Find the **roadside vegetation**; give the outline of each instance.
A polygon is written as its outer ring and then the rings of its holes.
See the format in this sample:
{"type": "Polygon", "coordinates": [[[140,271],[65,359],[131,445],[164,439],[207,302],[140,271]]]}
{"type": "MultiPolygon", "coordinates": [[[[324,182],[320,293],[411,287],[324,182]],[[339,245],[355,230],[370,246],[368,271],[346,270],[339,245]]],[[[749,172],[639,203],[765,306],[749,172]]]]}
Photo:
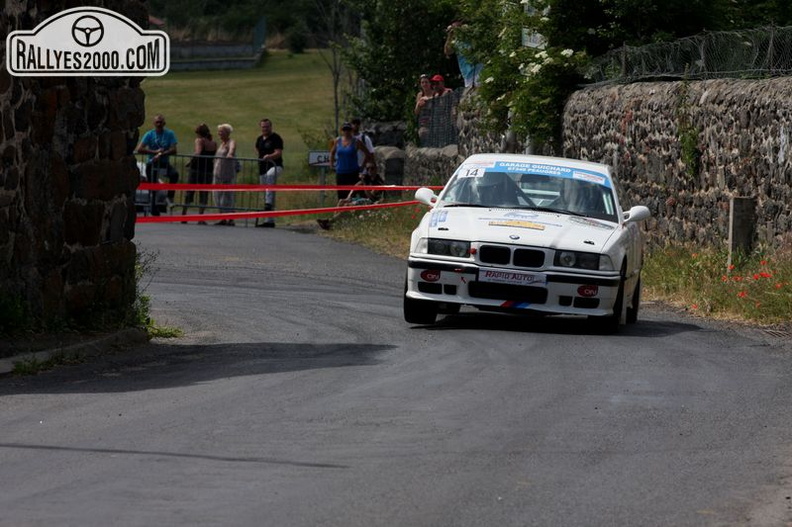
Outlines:
{"type": "Polygon", "coordinates": [[[150,297],[145,293],[154,273],[154,264],[157,257],[156,253],[137,250],[135,270],[136,296],[131,312],[131,319],[127,326],[144,328],[150,338],[178,338],[184,335],[183,329],[160,325],[151,317],[150,308],[150,297]]]}
{"type": "Polygon", "coordinates": [[[775,250],[757,249],[750,254],[737,256],[729,265],[727,251],[722,249],[673,246],[651,250],[646,260],[644,271],[645,296],[684,308],[694,314],[716,318],[739,319],[762,325],[789,324],[792,313],[792,237],[783,246],[775,250]]]}

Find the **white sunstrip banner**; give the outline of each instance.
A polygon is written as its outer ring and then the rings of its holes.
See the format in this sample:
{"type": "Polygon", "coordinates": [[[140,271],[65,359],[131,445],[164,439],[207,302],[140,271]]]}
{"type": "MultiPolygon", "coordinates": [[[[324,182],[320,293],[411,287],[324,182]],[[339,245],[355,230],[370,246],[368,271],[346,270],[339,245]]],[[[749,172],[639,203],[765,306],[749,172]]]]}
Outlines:
{"type": "Polygon", "coordinates": [[[563,178],[584,180],[610,188],[610,182],[605,176],[589,170],[581,169],[558,165],[543,164],[527,162],[499,162],[493,167],[493,171],[516,172],[559,177],[563,178]]]}
{"type": "Polygon", "coordinates": [[[6,70],[13,76],[161,76],[168,72],[170,59],[169,38],[165,32],[157,30],[144,30],[126,17],[108,9],[97,7],[79,7],[60,12],[45,20],[34,29],[13,31],[6,37],[6,70]]]}

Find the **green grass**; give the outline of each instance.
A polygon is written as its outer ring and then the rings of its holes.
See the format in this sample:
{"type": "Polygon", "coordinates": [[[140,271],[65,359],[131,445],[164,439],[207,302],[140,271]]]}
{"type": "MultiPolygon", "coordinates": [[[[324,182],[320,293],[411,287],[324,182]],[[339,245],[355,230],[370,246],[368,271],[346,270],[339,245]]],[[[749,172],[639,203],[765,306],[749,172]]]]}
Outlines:
{"type": "Polygon", "coordinates": [[[274,130],[284,138],[284,178],[306,176],[308,150],[318,147],[306,145],[300,132],[304,131],[313,134],[328,134],[328,141],[333,135],[333,95],[331,73],[318,51],[312,50],[302,54],[293,55],[283,51],[271,51],[261,66],[247,70],[176,72],[160,77],[146,79],[142,84],[146,97],[146,119],[140,134],[152,127],[153,116],[159,112],[165,115],[168,127],[176,133],[179,143],[179,152],[183,154],[193,153],[194,128],[204,121],[215,135],[217,124],[229,123],[235,128],[231,138],[236,139],[239,157],[257,157],[254,146],[256,139],[260,133],[259,120],[265,117],[272,119],[274,130]]]}

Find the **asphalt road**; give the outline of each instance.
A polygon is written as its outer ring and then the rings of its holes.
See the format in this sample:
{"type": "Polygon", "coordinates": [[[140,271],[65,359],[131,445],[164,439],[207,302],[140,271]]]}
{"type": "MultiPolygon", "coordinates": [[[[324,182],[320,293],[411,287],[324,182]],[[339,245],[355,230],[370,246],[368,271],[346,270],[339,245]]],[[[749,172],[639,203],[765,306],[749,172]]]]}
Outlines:
{"type": "Polygon", "coordinates": [[[157,322],[186,330],[185,338],[165,340],[28,378],[0,376],[0,526],[196,526],[200,525],[269,526],[779,526],[792,524],[792,348],[788,337],[689,319],[652,305],[644,307],[639,323],[614,336],[597,335],[585,321],[566,318],[525,319],[466,311],[431,328],[411,327],[400,317],[405,262],[319,236],[280,229],[153,224],[137,226],[137,240],[144,254],[156,254],[148,288],[157,322]]]}

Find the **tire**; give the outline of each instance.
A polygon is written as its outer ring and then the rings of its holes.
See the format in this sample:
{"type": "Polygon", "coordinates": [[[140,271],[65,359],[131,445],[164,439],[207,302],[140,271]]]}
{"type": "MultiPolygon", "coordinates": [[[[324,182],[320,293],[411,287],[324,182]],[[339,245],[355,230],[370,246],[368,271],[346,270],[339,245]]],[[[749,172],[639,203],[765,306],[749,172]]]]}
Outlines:
{"type": "Polygon", "coordinates": [[[407,290],[407,284],[405,280],[405,290],[403,304],[403,312],[405,321],[411,324],[430,325],[435,323],[438,312],[438,307],[436,303],[429,301],[408,298],[406,294],[407,290]]]}
{"type": "Polygon", "coordinates": [[[618,332],[619,330],[624,302],[624,295],[625,281],[623,277],[620,281],[616,299],[613,308],[613,312],[611,315],[591,317],[592,321],[596,324],[598,330],[604,334],[613,334],[618,332]]]}
{"type": "Polygon", "coordinates": [[[640,305],[641,295],[641,280],[639,275],[632,298],[631,306],[628,306],[626,312],[626,324],[634,324],[637,322],[640,305]]]}

